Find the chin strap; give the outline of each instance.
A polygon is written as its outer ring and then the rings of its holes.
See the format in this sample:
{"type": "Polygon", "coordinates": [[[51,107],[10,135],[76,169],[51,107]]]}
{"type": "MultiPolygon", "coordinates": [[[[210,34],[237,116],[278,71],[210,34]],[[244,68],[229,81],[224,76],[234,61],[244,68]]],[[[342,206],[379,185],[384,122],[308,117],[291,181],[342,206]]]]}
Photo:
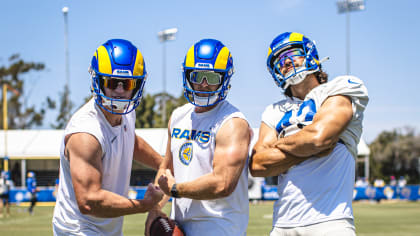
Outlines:
{"type": "Polygon", "coordinates": [[[194,103],[200,106],[207,106],[207,105],[215,103],[217,101],[218,97],[217,95],[213,95],[208,97],[201,97],[193,93],[194,103]]]}
{"type": "Polygon", "coordinates": [[[104,97],[102,97],[102,105],[104,106],[108,106],[113,111],[125,111],[129,105],[131,103],[126,101],[111,100],[104,97]]]}

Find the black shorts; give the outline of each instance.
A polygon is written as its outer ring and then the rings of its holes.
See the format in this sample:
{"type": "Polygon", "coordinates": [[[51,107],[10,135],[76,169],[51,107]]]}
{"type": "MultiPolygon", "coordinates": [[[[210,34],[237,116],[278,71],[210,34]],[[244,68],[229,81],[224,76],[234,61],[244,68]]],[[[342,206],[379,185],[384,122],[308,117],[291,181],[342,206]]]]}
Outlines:
{"type": "Polygon", "coordinates": [[[1,194],[0,197],[0,199],[4,199],[2,200],[8,202],[9,200],[9,194],[1,194]]]}
{"type": "Polygon", "coordinates": [[[31,196],[30,201],[32,202],[36,202],[37,201],[37,197],[36,193],[31,193],[31,196]]]}

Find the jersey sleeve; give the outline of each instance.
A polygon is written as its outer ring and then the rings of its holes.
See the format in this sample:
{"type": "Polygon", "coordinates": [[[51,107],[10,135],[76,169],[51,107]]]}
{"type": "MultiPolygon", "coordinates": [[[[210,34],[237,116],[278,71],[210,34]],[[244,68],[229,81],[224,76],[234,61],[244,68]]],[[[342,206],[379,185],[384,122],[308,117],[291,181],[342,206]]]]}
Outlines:
{"type": "Polygon", "coordinates": [[[105,156],[105,153],[109,151],[108,149],[108,145],[106,145],[106,141],[101,128],[99,121],[93,119],[89,117],[80,117],[78,121],[79,122],[73,122],[71,121],[66,128],[65,133],[65,135],[77,133],[87,133],[93,136],[99,143],[101,147],[102,151],[102,156],[105,156]]]}
{"type": "Polygon", "coordinates": [[[290,122],[291,115],[291,111],[297,109],[302,101],[296,98],[295,99],[287,98],[271,105],[267,106],[265,110],[262,115],[262,122],[263,122],[270,127],[276,130],[278,135],[285,127],[292,125],[290,122]]]}
{"type": "Polygon", "coordinates": [[[365,86],[362,80],[354,76],[340,76],[327,83],[321,85],[318,89],[314,89],[308,96],[309,98],[314,99],[318,110],[327,98],[332,96],[341,95],[349,97],[352,103],[353,117],[347,127],[340,136],[340,139],[344,142],[354,157],[357,157],[357,145],[360,139],[362,132],[362,128],[363,114],[369,101],[367,88],[365,86]]]}
{"type": "Polygon", "coordinates": [[[265,123],[268,126],[273,129],[276,129],[276,126],[279,120],[279,117],[282,117],[284,113],[282,115],[280,111],[275,109],[276,108],[276,104],[272,104],[268,106],[267,106],[264,111],[262,115],[261,122],[265,123]]]}
{"type": "Polygon", "coordinates": [[[348,96],[352,100],[353,112],[354,119],[359,118],[362,114],[366,107],[369,99],[368,96],[368,92],[362,80],[354,76],[339,76],[330,82],[326,84],[322,90],[316,90],[317,94],[316,94],[320,101],[318,104],[321,105],[324,100],[331,96],[340,95],[348,96]]]}

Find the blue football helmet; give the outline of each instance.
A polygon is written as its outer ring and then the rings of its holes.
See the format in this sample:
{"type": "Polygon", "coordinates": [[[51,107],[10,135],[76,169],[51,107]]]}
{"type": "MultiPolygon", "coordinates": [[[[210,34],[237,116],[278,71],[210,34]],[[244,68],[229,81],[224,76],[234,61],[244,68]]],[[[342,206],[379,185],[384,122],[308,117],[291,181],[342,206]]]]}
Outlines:
{"type": "Polygon", "coordinates": [[[30,178],[35,178],[35,173],[31,171],[30,170],[27,174],[27,177],[30,178]]]}
{"type": "Polygon", "coordinates": [[[293,32],[286,32],[276,37],[269,46],[267,58],[267,67],[276,84],[283,89],[287,89],[288,86],[297,84],[303,81],[307,75],[311,74],[320,70],[321,65],[315,43],[305,36],[299,33],[293,32]],[[290,59],[293,69],[285,74],[281,73],[280,69],[284,64],[287,59],[290,59]],[[295,66],[293,58],[297,56],[305,57],[301,67],[295,66]]]}
{"type": "Polygon", "coordinates": [[[141,52],[129,41],[121,39],[112,39],[97,48],[92,59],[89,71],[92,77],[92,91],[94,95],[96,103],[101,107],[111,113],[116,114],[126,114],[132,111],[139,106],[142,96],[143,90],[147,75],[145,63],[141,52]],[[122,99],[112,98],[105,95],[104,87],[114,89],[120,84],[122,84],[125,90],[131,90],[132,94],[130,99],[122,99]]]}
{"type": "Polygon", "coordinates": [[[214,105],[226,99],[227,94],[230,88],[230,79],[234,72],[232,56],[228,48],[223,45],[220,41],[213,39],[204,39],[191,46],[185,58],[183,64],[183,78],[184,96],[193,105],[201,107],[206,107],[214,105]],[[215,85],[220,84],[216,91],[202,91],[194,90],[191,83],[202,83],[205,77],[207,82],[207,83],[215,85]],[[203,94],[208,94],[208,96],[203,96],[203,94]]]}

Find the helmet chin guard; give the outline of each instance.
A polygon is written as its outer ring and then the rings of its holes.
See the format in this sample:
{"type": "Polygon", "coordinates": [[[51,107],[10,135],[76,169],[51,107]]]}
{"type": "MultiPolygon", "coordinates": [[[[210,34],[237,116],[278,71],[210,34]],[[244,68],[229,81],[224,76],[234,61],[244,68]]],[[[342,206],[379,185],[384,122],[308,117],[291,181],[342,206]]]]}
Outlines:
{"type": "Polygon", "coordinates": [[[292,71],[287,74],[286,73],[286,78],[287,78],[283,84],[283,89],[287,89],[290,85],[295,85],[300,83],[305,79],[307,75],[311,74],[317,71],[319,71],[319,69],[318,69],[311,71],[306,70],[306,68],[304,67],[298,67],[296,71],[292,71]]]}

